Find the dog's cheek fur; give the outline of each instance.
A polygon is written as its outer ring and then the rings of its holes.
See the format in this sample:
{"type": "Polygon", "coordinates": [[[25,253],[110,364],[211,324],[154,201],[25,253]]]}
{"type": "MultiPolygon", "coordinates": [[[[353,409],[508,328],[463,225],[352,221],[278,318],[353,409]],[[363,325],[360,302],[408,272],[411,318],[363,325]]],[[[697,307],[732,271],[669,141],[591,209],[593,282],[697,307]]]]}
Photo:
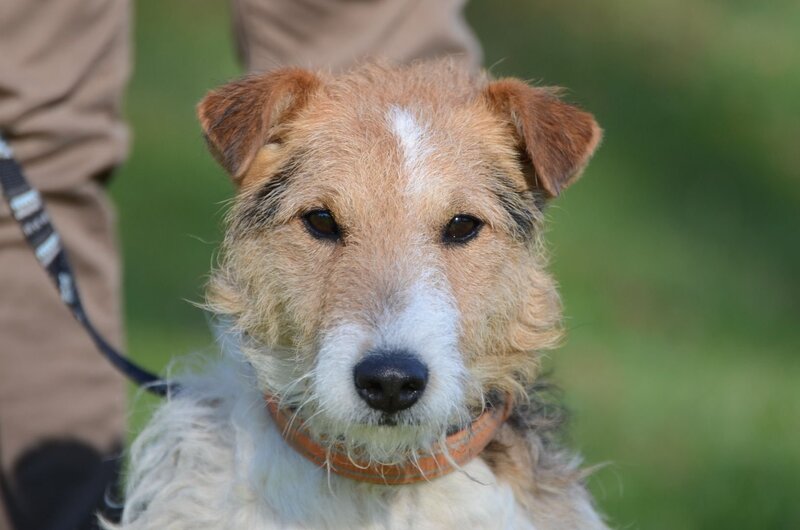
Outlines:
{"type": "MultiPolygon", "coordinates": [[[[242,349],[258,375],[261,387],[277,392],[289,391],[286,387],[313,367],[316,337],[323,315],[310,309],[321,305],[326,275],[318,267],[325,259],[295,260],[292,256],[314,256],[333,251],[329,246],[314,245],[295,223],[235,236],[229,234],[224,245],[223,259],[209,285],[208,303],[216,313],[228,316],[242,337],[242,349]]],[[[300,393],[305,389],[302,385],[290,390],[300,393]]]]}
{"type": "Polygon", "coordinates": [[[455,252],[448,258],[448,270],[462,316],[462,349],[467,355],[466,361],[473,376],[485,391],[499,390],[524,398],[525,387],[537,377],[539,365],[538,352],[554,348],[562,335],[560,303],[553,279],[544,271],[544,254],[535,234],[532,241],[525,243],[497,236],[482,244],[475,240],[475,248],[463,254],[455,252]]]}

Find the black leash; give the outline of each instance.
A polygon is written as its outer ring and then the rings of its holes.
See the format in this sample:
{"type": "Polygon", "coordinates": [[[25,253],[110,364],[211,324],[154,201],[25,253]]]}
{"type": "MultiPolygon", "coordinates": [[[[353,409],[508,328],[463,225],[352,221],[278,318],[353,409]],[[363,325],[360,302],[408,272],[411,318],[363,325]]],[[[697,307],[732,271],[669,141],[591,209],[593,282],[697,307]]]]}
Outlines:
{"type": "Polygon", "coordinates": [[[60,297],[76,319],[84,328],[100,352],[120,371],[134,383],[159,396],[165,396],[177,390],[175,383],[165,380],[135,364],[117,351],[97,330],[91,321],[82,304],[74,274],[70,266],[59,235],[53,225],[40,194],[30,185],[7,143],[0,136],[0,186],[14,218],[21,227],[24,237],[33,250],[38,261],[48,273],[60,293],[60,297]]]}

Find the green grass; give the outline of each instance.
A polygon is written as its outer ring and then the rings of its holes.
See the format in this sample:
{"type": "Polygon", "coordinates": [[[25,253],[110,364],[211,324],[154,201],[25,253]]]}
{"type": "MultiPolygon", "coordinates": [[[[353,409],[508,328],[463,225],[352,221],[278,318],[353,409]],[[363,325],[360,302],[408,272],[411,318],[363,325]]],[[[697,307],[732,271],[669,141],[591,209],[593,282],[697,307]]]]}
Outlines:
{"type": "MultiPolygon", "coordinates": [[[[796,2],[564,0],[490,2],[471,2],[467,15],[481,38],[493,72],[569,87],[568,97],[594,112],[607,132],[604,143],[582,181],[554,204],[549,214],[554,273],[562,285],[569,333],[565,346],[550,358],[573,415],[570,441],[591,463],[608,462],[592,479],[591,488],[615,527],[649,529],[800,528],[800,280],[800,148],[800,31],[800,6],[796,2]]],[[[237,74],[224,4],[207,0],[137,3],[136,67],[127,106],[135,141],[131,158],[112,186],[119,208],[125,263],[129,348],[140,361],[156,369],[184,353],[213,350],[203,314],[185,300],[199,300],[218,239],[224,204],[233,190],[206,152],[192,112],[204,91],[237,74]]],[[[142,399],[133,410],[135,430],[154,401],[142,399]]]]}

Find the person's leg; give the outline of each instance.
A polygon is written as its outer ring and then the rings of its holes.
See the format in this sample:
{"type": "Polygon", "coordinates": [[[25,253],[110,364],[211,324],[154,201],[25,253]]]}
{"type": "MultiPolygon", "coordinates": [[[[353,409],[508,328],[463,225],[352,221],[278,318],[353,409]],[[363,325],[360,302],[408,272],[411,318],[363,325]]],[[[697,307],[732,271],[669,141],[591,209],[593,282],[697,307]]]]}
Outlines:
{"type": "Polygon", "coordinates": [[[467,0],[380,0],[364,1],[342,0],[232,0],[234,27],[240,57],[248,71],[257,72],[288,65],[312,68],[328,68],[334,71],[344,69],[365,58],[378,57],[401,62],[444,55],[457,55],[474,68],[479,68],[481,61],[481,50],[477,40],[463,18],[462,10],[467,0]]]}
{"type": "MultiPolygon", "coordinates": [[[[117,347],[122,343],[119,261],[116,248],[114,214],[101,181],[124,159],[127,147],[126,130],[121,118],[121,100],[129,69],[129,2],[122,0],[5,0],[0,16],[0,133],[7,140],[30,180],[42,193],[57,230],[61,233],[89,314],[101,332],[117,347]]],[[[17,528],[49,528],[57,521],[64,528],[88,528],[115,471],[112,457],[125,435],[125,381],[102,357],[60,300],[54,286],[33,256],[4,203],[0,207],[0,446],[3,486],[0,509],[6,512],[6,523],[0,514],[0,529],[7,529],[11,520],[17,528]]]]}

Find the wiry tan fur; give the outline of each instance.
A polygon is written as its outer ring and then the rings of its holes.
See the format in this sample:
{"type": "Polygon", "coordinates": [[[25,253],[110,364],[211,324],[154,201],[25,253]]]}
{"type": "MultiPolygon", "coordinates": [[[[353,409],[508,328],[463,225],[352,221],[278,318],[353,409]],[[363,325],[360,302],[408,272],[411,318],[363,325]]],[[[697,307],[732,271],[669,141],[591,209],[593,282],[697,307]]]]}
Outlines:
{"type": "MultiPolygon", "coordinates": [[[[211,150],[241,188],[230,214],[221,260],[209,286],[208,307],[225,321],[234,345],[228,355],[236,369],[224,369],[217,391],[201,388],[216,383],[208,377],[165,405],[134,451],[125,528],[192,527],[191,508],[180,507],[179,488],[193,488],[186,474],[196,475],[198,489],[213,489],[214,479],[237,492],[213,503],[224,518],[206,517],[204,524],[232,528],[237,517],[256,528],[395,528],[488,527],[479,521],[507,521],[506,528],[604,528],[585,491],[577,460],[557,447],[548,435],[540,408],[528,402],[539,372],[539,352],[556,347],[561,336],[561,311],[555,284],[547,272],[542,240],[543,206],[576,179],[600,140],[600,131],[590,115],[559,101],[552,92],[512,80],[493,81],[467,73],[445,60],[399,68],[368,64],[338,78],[290,69],[236,81],[208,95],[198,110],[211,150]],[[313,484],[317,495],[341,495],[340,509],[362,512],[326,518],[268,488],[293,488],[271,475],[269,459],[295,457],[278,436],[252,433],[270,431],[269,420],[257,401],[265,391],[295,410],[321,440],[342,439],[354,449],[382,463],[428,449],[452,425],[462,425],[499,395],[512,394],[519,406],[480,459],[454,475],[419,486],[368,486],[313,470],[283,478],[313,484]],[[431,359],[453,374],[439,386],[451,393],[411,408],[394,427],[379,426],[370,415],[340,411],[343,402],[321,393],[323,357],[352,336],[359,353],[374,346],[416,306],[447,323],[451,315],[454,342],[437,345],[437,329],[425,330],[425,321],[409,324],[421,343],[458,355],[456,360],[431,359]],[[454,215],[466,213],[485,222],[477,236],[464,246],[443,244],[442,229],[454,215]],[[309,235],[301,215],[320,207],[332,212],[343,233],[339,241],[322,241],[309,235]],[[410,499],[423,493],[432,499],[468,504],[450,518],[423,503],[409,516],[410,499]],[[169,486],[175,498],[166,498],[157,490],[169,486]],[[203,452],[215,459],[203,470],[203,452]],[[234,384],[230,371],[246,374],[234,384]],[[315,471],[328,489],[319,491],[315,471]],[[410,527],[399,520],[418,521],[410,527]]],[[[182,493],[199,505],[210,502],[208,492],[182,493]]]]}

